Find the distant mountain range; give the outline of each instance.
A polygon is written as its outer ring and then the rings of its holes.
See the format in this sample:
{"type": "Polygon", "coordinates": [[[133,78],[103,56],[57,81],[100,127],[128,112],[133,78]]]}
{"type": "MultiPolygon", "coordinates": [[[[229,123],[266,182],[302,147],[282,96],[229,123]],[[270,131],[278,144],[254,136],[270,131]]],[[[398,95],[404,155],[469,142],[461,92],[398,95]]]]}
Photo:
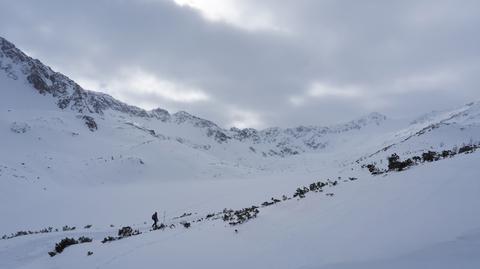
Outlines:
{"type": "MultiPolygon", "coordinates": [[[[378,113],[373,113],[346,123],[329,126],[300,126],[292,128],[282,128],[274,127],[261,130],[250,128],[240,129],[236,128],[224,129],[213,122],[182,111],[172,114],[161,108],[146,110],[122,102],[107,94],[86,90],[63,74],[56,72],[38,60],[31,58],[5,39],[0,37],[0,83],[2,98],[1,121],[11,131],[9,135],[31,135],[28,151],[47,154],[53,149],[33,141],[48,137],[56,141],[56,152],[72,156],[72,144],[83,145],[83,151],[74,158],[76,163],[89,162],[93,159],[127,155],[148,164],[165,163],[165,157],[176,165],[162,168],[168,170],[182,163],[197,174],[215,176],[225,173],[216,171],[219,166],[225,165],[234,170],[257,170],[272,169],[269,159],[305,155],[332,154],[340,161],[364,160],[387,154],[393,150],[407,152],[451,144],[466,143],[471,140],[479,140],[480,102],[471,103],[456,109],[432,113],[422,116],[410,123],[392,119],[378,113]],[[149,145],[148,149],[138,150],[142,145],[149,145]]],[[[295,166],[299,158],[293,158],[291,166],[295,166]]],[[[13,139],[11,146],[18,143],[18,139],[13,139]]],[[[112,168],[104,167],[99,170],[112,168]]]]}

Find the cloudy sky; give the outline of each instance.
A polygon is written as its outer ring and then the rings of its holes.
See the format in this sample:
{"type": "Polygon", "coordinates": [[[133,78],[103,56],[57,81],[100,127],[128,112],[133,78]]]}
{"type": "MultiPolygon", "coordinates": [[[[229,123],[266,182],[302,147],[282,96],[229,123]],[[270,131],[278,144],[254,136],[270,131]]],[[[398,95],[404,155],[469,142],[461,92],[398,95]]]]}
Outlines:
{"type": "Polygon", "coordinates": [[[107,92],[118,99],[147,109],[162,107],[172,112],[183,110],[214,121],[223,126],[253,127],[306,125],[311,124],[321,125],[352,119],[376,110],[391,117],[412,116],[432,110],[454,107],[473,100],[480,100],[480,1],[474,0],[363,0],[85,0],[79,1],[57,0],[0,0],[0,34],[26,52],[70,77],[87,89],[107,92]]]}

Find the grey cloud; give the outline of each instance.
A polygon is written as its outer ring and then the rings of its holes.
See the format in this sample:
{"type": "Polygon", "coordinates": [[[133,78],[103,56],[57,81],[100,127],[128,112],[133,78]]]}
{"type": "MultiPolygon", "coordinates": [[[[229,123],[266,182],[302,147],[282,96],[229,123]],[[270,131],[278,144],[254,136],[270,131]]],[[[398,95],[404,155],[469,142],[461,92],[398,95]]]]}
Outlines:
{"type": "Polygon", "coordinates": [[[325,124],[348,119],[377,110],[392,116],[412,115],[447,105],[455,106],[480,97],[478,72],[480,67],[480,37],[476,33],[480,25],[480,5],[475,1],[340,1],[336,0],[312,1],[303,0],[289,1],[241,1],[242,6],[269,11],[274,21],[287,32],[265,30],[249,31],[225,23],[208,21],[197,11],[187,7],[181,7],[168,0],[138,0],[62,1],[58,0],[32,1],[1,1],[0,18],[0,34],[40,59],[75,79],[90,79],[104,85],[115,96],[116,90],[108,86],[113,81],[122,81],[125,70],[141,69],[162,79],[201,89],[213,98],[208,102],[188,103],[173,102],[152,93],[142,94],[134,89],[119,94],[128,102],[139,104],[157,102],[158,106],[173,110],[185,110],[227,126],[237,117],[225,110],[232,108],[257,113],[265,125],[325,124]],[[363,96],[356,98],[327,97],[310,98],[304,105],[296,106],[288,102],[291,96],[304,94],[315,81],[341,87],[353,85],[363,88],[363,96]],[[441,81],[427,89],[419,83],[403,84],[404,90],[398,88],[398,82],[421,76],[430,77],[440,72],[456,74],[456,79],[441,81]]]}

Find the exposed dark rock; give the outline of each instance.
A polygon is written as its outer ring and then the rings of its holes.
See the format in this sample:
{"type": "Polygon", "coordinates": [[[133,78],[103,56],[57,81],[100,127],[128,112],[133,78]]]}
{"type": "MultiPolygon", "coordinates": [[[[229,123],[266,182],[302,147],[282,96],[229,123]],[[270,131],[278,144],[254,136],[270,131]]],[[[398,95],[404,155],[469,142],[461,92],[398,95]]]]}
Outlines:
{"type": "Polygon", "coordinates": [[[94,119],[94,118],[90,116],[84,115],[82,118],[85,122],[86,125],[91,132],[96,131],[98,128],[97,124],[94,119]]]}

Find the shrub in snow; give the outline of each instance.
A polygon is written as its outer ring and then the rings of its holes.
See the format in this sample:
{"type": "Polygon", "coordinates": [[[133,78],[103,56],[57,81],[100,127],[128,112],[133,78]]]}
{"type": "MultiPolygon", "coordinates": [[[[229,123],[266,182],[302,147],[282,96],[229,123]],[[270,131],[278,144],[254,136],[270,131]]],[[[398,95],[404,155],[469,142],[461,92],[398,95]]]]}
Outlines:
{"type": "Polygon", "coordinates": [[[17,231],[15,235],[15,237],[27,235],[30,233],[26,231],[17,231]]]}
{"type": "Polygon", "coordinates": [[[122,228],[118,230],[118,237],[114,237],[110,236],[104,238],[101,242],[104,243],[119,240],[128,237],[141,234],[142,233],[138,230],[134,230],[129,226],[125,226],[127,227],[122,227],[122,228]]]}
{"type": "Polygon", "coordinates": [[[119,238],[117,239],[122,239],[122,238],[136,235],[140,234],[140,231],[138,230],[134,230],[129,226],[125,226],[127,227],[121,227],[123,228],[119,229],[118,234],[119,238]]]}
{"type": "Polygon", "coordinates": [[[272,197],[271,200],[271,202],[267,201],[261,204],[263,207],[272,205],[276,203],[281,202],[280,200],[272,197]]]}
{"type": "Polygon", "coordinates": [[[209,213],[211,214],[207,214],[206,217],[207,219],[212,217],[216,214],[212,213],[209,213]]]}
{"type": "Polygon", "coordinates": [[[93,239],[88,237],[82,236],[78,238],[79,243],[89,243],[93,241],[93,239]]]}
{"type": "MultiPolygon", "coordinates": [[[[10,239],[15,237],[29,235],[34,234],[45,233],[49,233],[54,231],[54,229],[52,227],[48,227],[40,230],[34,231],[17,231],[16,233],[12,233],[12,234],[8,236],[6,235],[2,236],[1,240],[2,239],[10,239]]],[[[59,232],[58,231],[58,229],[55,229],[55,231],[59,232]]]]}
{"type": "Polygon", "coordinates": [[[76,227],[70,227],[67,225],[66,225],[62,227],[62,230],[65,231],[72,231],[76,229],[76,227]]]}
{"type": "Polygon", "coordinates": [[[455,147],[451,150],[444,150],[440,152],[430,151],[425,152],[420,156],[414,156],[410,159],[406,159],[405,161],[401,161],[399,156],[395,153],[387,158],[388,162],[388,171],[382,171],[375,166],[374,164],[362,165],[362,168],[367,167],[370,173],[374,175],[383,173],[389,171],[401,171],[411,166],[416,165],[423,162],[431,162],[455,156],[455,155],[463,153],[471,153],[475,151],[480,148],[480,144],[474,144],[473,142],[467,145],[464,145],[457,150],[457,147],[455,147]]]}
{"type": "Polygon", "coordinates": [[[475,148],[474,147],[473,145],[465,145],[467,146],[463,146],[459,148],[458,152],[459,154],[464,153],[468,153],[473,152],[475,148]]]}
{"type": "Polygon", "coordinates": [[[65,248],[66,248],[69,246],[82,243],[87,243],[92,242],[92,239],[87,237],[82,236],[76,240],[73,238],[66,238],[62,239],[59,243],[56,243],[54,251],[48,252],[48,254],[52,257],[63,252],[65,248]]]}
{"type": "Polygon", "coordinates": [[[415,163],[410,158],[404,161],[400,161],[400,157],[395,153],[389,157],[387,158],[389,163],[388,166],[388,170],[391,171],[401,171],[408,167],[413,165],[415,163]]]}
{"type": "Polygon", "coordinates": [[[369,164],[366,166],[369,171],[372,175],[376,175],[384,173],[381,170],[373,164],[369,164]]]}
{"type": "Polygon", "coordinates": [[[72,245],[78,244],[78,241],[73,238],[65,238],[60,241],[60,242],[56,244],[55,249],[56,253],[62,253],[65,248],[72,245]]]}
{"type": "Polygon", "coordinates": [[[88,251],[87,254],[87,256],[89,256],[93,255],[93,252],[92,251],[88,251]]]}
{"type": "Polygon", "coordinates": [[[387,158],[388,162],[388,169],[390,170],[394,170],[396,168],[397,164],[399,161],[400,157],[395,153],[394,153],[389,157],[387,158]]]}
{"type": "Polygon", "coordinates": [[[117,240],[117,238],[110,236],[106,237],[100,242],[104,243],[113,241],[117,240]]]}
{"type": "Polygon", "coordinates": [[[132,235],[133,233],[133,229],[129,226],[125,226],[127,227],[121,227],[123,228],[119,229],[118,234],[119,237],[127,237],[132,235]]]}
{"type": "Polygon", "coordinates": [[[274,204],[274,202],[273,202],[266,201],[261,204],[263,207],[269,206],[274,204]]]}
{"type": "Polygon", "coordinates": [[[271,200],[275,203],[281,202],[280,201],[280,200],[272,197],[271,200]]]}
{"type": "Polygon", "coordinates": [[[155,227],[153,227],[153,230],[162,230],[166,228],[166,225],[162,223],[161,224],[155,227]]]}
{"type": "Polygon", "coordinates": [[[297,188],[297,189],[293,196],[294,198],[297,197],[301,198],[305,198],[305,194],[310,191],[309,190],[309,189],[305,187],[301,188],[297,188]]]}
{"type": "Polygon", "coordinates": [[[258,208],[257,206],[253,206],[251,207],[250,207],[235,211],[230,209],[231,210],[224,209],[223,214],[224,214],[223,219],[224,221],[229,222],[230,225],[238,225],[243,223],[251,219],[256,217],[259,212],[258,208]]]}
{"type": "Polygon", "coordinates": [[[17,133],[25,133],[31,129],[31,128],[27,123],[17,122],[13,122],[10,127],[11,131],[17,133]]]}
{"type": "Polygon", "coordinates": [[[439,159],[439,157],[438,157],[436,152],[430,151],[427,152],[422,154],[422,157],[423,161],[430,162],[434,161],[439,159]]]}
{"type": "Polygon", "coordinates": [[[421,161],[423,159],[421,157],[417,156],[413,156],[412,159],[415,163],[417,163],[421,161]]]}

